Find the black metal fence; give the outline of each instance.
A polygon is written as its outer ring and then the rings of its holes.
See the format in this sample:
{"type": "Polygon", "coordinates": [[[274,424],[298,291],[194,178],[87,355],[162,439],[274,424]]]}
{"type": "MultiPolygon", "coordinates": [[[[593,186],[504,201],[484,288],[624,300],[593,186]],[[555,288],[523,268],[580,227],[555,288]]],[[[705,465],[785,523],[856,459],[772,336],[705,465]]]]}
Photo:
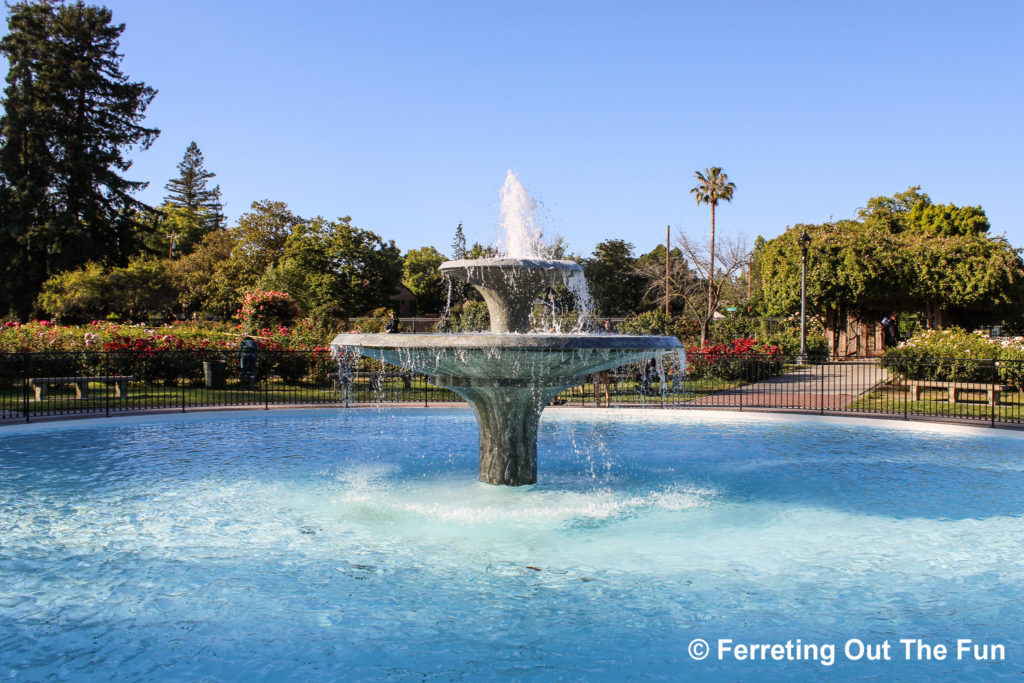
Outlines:
{"type": "MultiPolygon", "coordinates": [[[[124,351],[106,352],[0,353],[0,422],[24,422],[51,416],[104,415],[150,410],[190,410],[211,407],[258,407],[311,405],[432,404],[461,401],[453,392],[431,385],[426,376],[365,358],[349,359],[341,365],[326,352],[262,351],[253,368],[244,371],[236,355],[219,351],[124,351]]],[[[634,364],[586,378],[586,382],[563,392],[553,403],[581,407],[600,405],[810,412],[822,414],[872,414],[900,418],[944,419],[996,425],[1021,424],[1024,400],[1018,384],[1024,368],[1009,361],[973,361],[967,373],[959,361],[937,360],[926,363],[881,364],[873,360],[835,361],[819,358],[800,364],[793,358],[755,357],[707,359],[692,357],[684,373],[669,362],[663,368],[634,364]]]]}

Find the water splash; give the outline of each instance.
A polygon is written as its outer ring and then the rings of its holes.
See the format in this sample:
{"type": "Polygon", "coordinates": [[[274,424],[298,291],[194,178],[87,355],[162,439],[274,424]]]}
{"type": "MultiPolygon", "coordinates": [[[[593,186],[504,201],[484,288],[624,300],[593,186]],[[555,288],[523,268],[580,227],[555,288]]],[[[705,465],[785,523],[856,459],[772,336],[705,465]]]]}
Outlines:
{"type": "Polygon", "coordinates": [[[504,237],[497,246],[503,255],[515,258],[537,258],[543,256],[542,229],[535,221],[537,203],[530,197],[514,171],[509,170],[500,191],[501,207],[501,225],[504,230],[504,237]]]}

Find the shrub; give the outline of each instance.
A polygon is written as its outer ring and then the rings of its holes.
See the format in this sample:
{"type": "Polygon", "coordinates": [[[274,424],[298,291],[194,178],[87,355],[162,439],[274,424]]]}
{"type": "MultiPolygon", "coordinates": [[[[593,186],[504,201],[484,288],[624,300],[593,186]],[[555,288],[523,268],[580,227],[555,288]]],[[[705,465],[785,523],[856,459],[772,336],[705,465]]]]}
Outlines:
{"type": "Polygon", "coordinates": [[[984,382],[993,380],[994,361],[1001,357],[1002,349],[999,344],[981,335],[967,332],[960,328],[953,327],[941,330],[922,330],[898,347],[887,349],[880,364],[893,373],[913,380],[963,382],[984,382]]]}
{"type": "MultiPolygon", "coordinates": [[[[382,333],[390,320],[389,309],[385,307],[374,309],[369,316],[358,318],[354,323],[355,331],[365,333],[382,333]]],[[[398,329],[401,330],[401,324],[398,329]]]]}
{"type": "Polygon", "coordinates": [[[269,291],[254,290],[246,292],[238,316],[246,332],[252,334],[265,328],[290,326],[298,314],[298,310],[291,296],[286,292],[273,290],[269,291]]]}
{"type": "Polygon", "coordinates": [[[783,367],[783,354],[777,346],[762,343],[752,338],[733,339],[730,343],[699,347],[687,348],[687,375],[692,379],[713,378],[729,380],[759,381],[779,374],[783,367]]]}
{"type": "Polygon", "coordinates": [[[485,302],[479,301],[467,301],[457,310],[453,306],[452,313],[452,329],[456,332],[475,332],[486,331],[490,329],[490,322],[489,313],[485,302]]]}
{"type": "Polygon", "coordinates": [[[1016,338],[1003,343],[1000,351],[999,372],[999,379],[1001,383],[1013,386],[1019,391],[1024,391],[1024,338],[1016,338]]]}

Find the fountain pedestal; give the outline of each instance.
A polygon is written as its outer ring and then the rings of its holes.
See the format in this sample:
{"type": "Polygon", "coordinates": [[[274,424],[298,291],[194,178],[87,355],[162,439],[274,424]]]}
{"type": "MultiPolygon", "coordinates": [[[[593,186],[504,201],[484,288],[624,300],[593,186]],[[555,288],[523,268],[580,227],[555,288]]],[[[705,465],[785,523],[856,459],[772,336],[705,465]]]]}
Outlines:
{"type": "Polygon", "coordinates": [[[450,377],[433,377],[430,383],[450,389],[468,402],[476,414],[479,430],[479,478],[483,483],[515,486],[533,484],[537,482],[537,433],[540,416],[545,406],[563,390],[577,383],[572,381],[555,385],[538,386],[512,381],[473,386],[471,382],[459,385],[459,379],[450,377]]]}

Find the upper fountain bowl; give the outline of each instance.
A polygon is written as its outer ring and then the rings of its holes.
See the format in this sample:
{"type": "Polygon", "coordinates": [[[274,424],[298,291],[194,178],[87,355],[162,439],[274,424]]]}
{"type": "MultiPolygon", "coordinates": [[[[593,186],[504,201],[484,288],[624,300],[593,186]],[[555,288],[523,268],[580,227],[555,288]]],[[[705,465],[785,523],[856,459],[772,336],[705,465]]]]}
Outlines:
{"type": "Polygon", "coordinates": [[[491,258],[487,259],[466,259],[445,262],[438,268],[443,274],[461,279],[474,286],[483,296],[490,314],[491,333],[530,332],[530,317],[535,302],[546,288],[559,284],[568,284],[571,279],[583,277],[582,269],[577,263],[566,260],[555,260],[508,258],[491,258]]]}

